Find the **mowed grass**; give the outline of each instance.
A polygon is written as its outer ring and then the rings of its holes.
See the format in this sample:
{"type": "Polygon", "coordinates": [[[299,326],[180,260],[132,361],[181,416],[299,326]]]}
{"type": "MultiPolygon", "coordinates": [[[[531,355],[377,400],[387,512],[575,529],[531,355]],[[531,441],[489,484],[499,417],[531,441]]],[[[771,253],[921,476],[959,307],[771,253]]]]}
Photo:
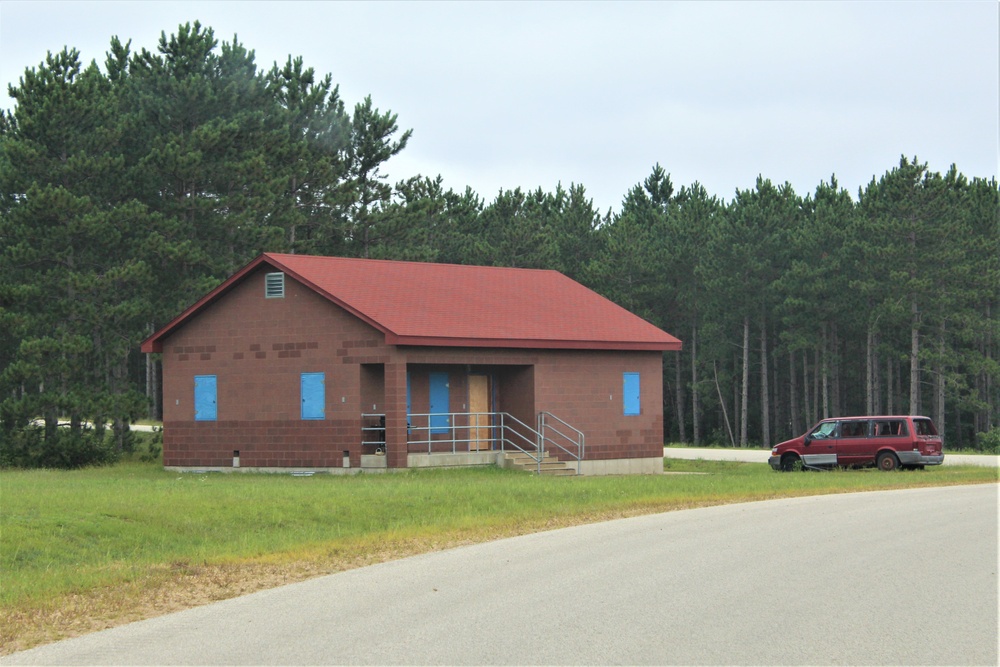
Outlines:
{"type": "Polygon", "coordinates": [[[998,482],[996,468],[950,467],[888,474],[872,470],[779,474],[763,464],[665,459],[666,472],[685,473],[656,476],[550,478],[494,468],[411,471],[397,474],[319,475],[309,477],[269,474],[181,474],[164,471],[158,464],[125,463],[112,467],[70,471],[0,471],[0,653],[310,577],[423,552],[570,525],[661,511],[781,497],[909,487],[998,482]]]}

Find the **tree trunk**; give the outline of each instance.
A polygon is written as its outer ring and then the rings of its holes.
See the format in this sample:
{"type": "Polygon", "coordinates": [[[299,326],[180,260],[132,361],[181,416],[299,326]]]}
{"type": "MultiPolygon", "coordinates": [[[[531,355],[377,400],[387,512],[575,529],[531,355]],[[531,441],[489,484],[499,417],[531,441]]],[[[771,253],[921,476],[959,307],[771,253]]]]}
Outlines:
{"type": "Polygon", "coordinates": [[[790,431],[788,435],[794,435],[799,433],[801,429],[807,428],[807,426],[802,426],[798,409],[796,380],[797,372],[795,361],[794,351],[789,347],[789,387],[790,409],[790,431]]]}
{"type": "MultiPolygon", "coordinates": [[[[129,428],[128,423],[128,416],[123,414],[121,408],[117,406],[112,417],[114,446],[118,452],[131,451],[131,443],[128,437],[129,428]]],[[[109,388],[113,394],[119,394],[127,386],[128,366],[128,352],[126,351],[123,356],[116,361],[108,359],[110,377],[109,388]]]]}
{"type": "MultiPolygon", "coordinates": [[[[984,372],[979,372],[976,377],[976,383],[975,390],[982,401],[985,397],[988,405],[988,395],[986,391],[986,387],[985,378],[987,374],[984,372]]],[[[973,431],[977,433],[984,430],[983,426],[987,421],[983,410],[977,410],[972,417],[973,431]]]]}
{"type": "Polygon", "coordinates": [[[768,365],[768,353],[766,321],[762,315],[760,338],[761,368],[761,416],[762,440],[761,444],[766,447],[770,447],[771,443],[770,422],[769,380],[768,365]]]}
{"type": "Polygon", "coordinates": [[[743,323],[742,371],[741,394],[740,440],[740,447],[746,447],[748,442],[748,403],[749,381],[749,317],[745,315],[743,323]]]}
{"type": "MultiPolygon", "coordinates": [[[[989,389],[989,373],[982,369],[976,376],[975,385],[976,394],[981,402],[984,409],[975,410],[972,415],[972,421],[973,433],[985,432],[988,428],[989,416],[992,398],[989,389]]],[[[992,350],[988,338],[990,334],[986,333],[987,340],[980,342],[977,350],[980,356],[988,362],[992,359],[992,350]]]]}
{"type": "MultiPolygon", "coordinates": [[[[54,439],[58,425],[58,412],[56,407],[50,401],[43,405],[44,427],[44,438],[47,443],[51,443],[54,439]]],[[[44,395],[45,389],[44,382],[39,385],[39,393],[44,395]]]]}
{"type": "Polygon", "coordinates": [[[691,353],[691,376],[692,398],[693,442],[694,446],[699,446],[701,441],[700,422],[700,404],[698,378],[697,355],[697,323],[692,328],[691,353]]]}
{"type": "Polygon", "coordinates": [[[880,340],[877,330],[873,335],[872,368],[873,378],[872,376],[873,394],[873,410],[872,414],[884,414],[883,409],[883,398],[879,355],[878,350],[880,340]]]}
{"type": "Polygon", "coordinates": [[[844,409],[842,398],[840,379],[841,375],[841,348],[836,321],[831,324],[831,374],[832,414],[837,415],[844,415],[844,409]]]}
{"type": "MultiPolygon", "coordinates": [[[[788,406],[779,388],[779,379],[781,375],[781,361],[776,349],[770,356],[770,366],[769,377],[774,381],[769,381],[770,386],[771,422],[771,437],[780,441],[788,438],[781,437],[782,424],[788,424],[788,406]]],[[[773,346],[768,346],[773,350],[773,346]]]]}
{"type": "Polygon", "coordinates": [[[875,414],[874,407],[875,403],[874,398],[874,376],[877,371],[873,365],[874,357],[874,330],[873,325],[870,321],[867,328],[866,345],[866,361],[865,365],[866,379],[865,413],[869,415],[875,414]]]}
{"type": "Polygon", "coordinates": [[[920,414],[920,383],[919,360],[919,330],[920,316],[917,303],[914,300],[911,304],[911,335],[910,358],[910,385],[909,414],[914,415],[920,414]]]}
{"type": "Polygon", "coordinates": [[[681,370],[682,362],[682,354],[679,350],[675,355],[675,403],[676,417],[678,421],[680,442],[687,442],[685,423],[684,404],[682,374],[681,370]]]}
{"type": "Polygon", "coordinates": [[[718,379],[717,366],[716,362],[713,359],[713,367],[714,377],[721,408],[722,408],[724,421],[729,438],[731,446],[735,446],[735,442],[732,429],[721,390],[718,379]]]}
{"type": "Polygon", "coordinates": [[[814,405],[810,401],[808,366],[808,349],[804,349],[802,354],[803,392],[803,409],[806,421],[806,428],[815,423],[815,412],[814,405]]]}
{"type": "Polygon", "coordinates": [[[886,396],[887,400],[886,405],[886,414],[890,415],[894,413],[894,390],[893,361],[890,357],[887,361],[886,367],[887,377],[886,385],[887,389],[886,396]]]}
{"type": "MultiPolygon", "coordinates": [[[[733,420],[739,420],[741,390],[741,386],[738,377],[732,377],[731,385],[733,394],[733,409],[734,413],[733,420]]],[[[733,360],[733,371],[732,375],[735,376],[738,371],[740,360],[740,354],[734,351],[733,360]]],[[[734,446],[739,446],[738,435],[739,424],[738,423],[733,426],[738,431],[735,433],[737,440],[734,446]]]]}
{"type": "Polygon", "coordinates": [[[830,417],[829,385],[828,338],[827,325],[825,322],[822,329],[822,337],[821,374],[822,382],[821,386],[822,390],[822,416],[825,419],[830,417]]]}
{"type": "Polygon", "coordinates": [[[822,417],[819,398],[820,394],[820,379],[821,375],[820,370],[821,366],[820,359],[820,353],[819,344],[813,348],[814,358],[812,380],[812,406],[813,422],[817,421],[822,417]]]}
{"type": "Polygon", "coordinates": [[[935,364],[934,383],[934,409],[933,420],[939,432],[943,437],[945,433],[945,421],[946,417],[945,404],[945,384],[946,384],[944,359],[945,349],[946,324],[942,322],[939,329],[939,343],[938,357],[935,364]]]}
{"type": "MultiPolygon", "coordinates": [[[[985,409],[978,415],[976,432],[987,432],[992,429],[995,424],[994,419],[998,409],[996,402],[997,398],[993,389],[992,375],[984,371],[982,375],[983,389],[981,394],[985,409]]],[[[986,367],[992,366],[994,351],[992,331],[987,329],[984,344],[984,356],[987,362],[986,367]]],[[[987,301],[985,307],[986,321],[992,321],[992,312],[991,303],[987,301]]]]}

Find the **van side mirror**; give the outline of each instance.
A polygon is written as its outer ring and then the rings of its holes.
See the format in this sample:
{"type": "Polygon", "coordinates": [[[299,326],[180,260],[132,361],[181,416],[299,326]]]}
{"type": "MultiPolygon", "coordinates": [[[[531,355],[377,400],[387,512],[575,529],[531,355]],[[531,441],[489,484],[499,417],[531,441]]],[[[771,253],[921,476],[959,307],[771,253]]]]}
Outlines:
{"type": "Polygon", "coordinates": [[[811,443],[813,439],[808,435],[807,434],[804,438],[804,445],[807,446],[811,443]]]}

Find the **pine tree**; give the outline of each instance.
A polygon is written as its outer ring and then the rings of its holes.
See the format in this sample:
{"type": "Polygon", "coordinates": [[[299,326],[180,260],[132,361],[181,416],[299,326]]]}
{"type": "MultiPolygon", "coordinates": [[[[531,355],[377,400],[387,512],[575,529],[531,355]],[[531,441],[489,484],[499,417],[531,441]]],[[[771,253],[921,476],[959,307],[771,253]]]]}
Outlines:
{"type": "Polygon", "coordinates": [[[373,106],[371,97],[367,96],[364,101],[356,105],[352,119],[350,145],[348,150],[350,191],[353,197],[349,237],[353,252],[359,257],[369,257],[371,247],[377,243],[382,232],[374,224],[377,218],[374,214],[377,209],[388,205],[393,190],[385,181],[386,177],[381,171],[382,165],[405,148],[413,131],[408,129],[397,139],[392,139],[398,130],[397,115],[388,111],[383,113],[373,106]]]}
{"type": "Polygon", "coordinates": [[[18,105],[3,135],[5,213],[0,224],[0,235],[5,241],[0,262],[7,307],[21,337],[2,373],[3,419],[9,442],[37,416],[44,420],[43,439],[46,445],[35,461],[53,465],[78,465],[100,457],[100,438],[106,418],[114,424],[118,449],[129,447],[125,424],[142,412],[142,399],[128,384],[127,371],[140,324],[150,309],[145,296],[150,277],[148,268],[128,252],[147,216],[143,207],[127,197],[128,187],[122,181],[125,159],[120,149],[128,127],[120,122],[118,99],[111,85],[94,63],[82,69],[77,51],[66,49],[26,72],[19,85],[9,90],[18,105]],[[57,430],[57,419],[69,417],[68,435],[57,430]],[[88,423],[96,425],[96,439],[85,433],[88,423]],[[85,453],[85,442],[96,442],[96,450],[85,453]],[[53,445],[63,441],[71,444],[61,449],[53,445]]]}

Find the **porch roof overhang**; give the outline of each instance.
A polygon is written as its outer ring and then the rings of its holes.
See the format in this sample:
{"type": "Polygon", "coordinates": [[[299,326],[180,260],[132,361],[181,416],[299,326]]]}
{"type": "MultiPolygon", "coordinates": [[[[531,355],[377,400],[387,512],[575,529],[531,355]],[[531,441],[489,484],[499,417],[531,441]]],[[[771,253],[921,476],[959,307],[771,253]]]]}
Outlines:
{"type": "Polygon", "coordinates": [[[165,339],[264,265],[280,271],[384,334],[386,345],[452,347],[587,350],[667,351],[681,349],[682,341],[556,271],[274,254],[266,253],[254,259],[143,342],[142,352],[162,352],[165,339]]]}

